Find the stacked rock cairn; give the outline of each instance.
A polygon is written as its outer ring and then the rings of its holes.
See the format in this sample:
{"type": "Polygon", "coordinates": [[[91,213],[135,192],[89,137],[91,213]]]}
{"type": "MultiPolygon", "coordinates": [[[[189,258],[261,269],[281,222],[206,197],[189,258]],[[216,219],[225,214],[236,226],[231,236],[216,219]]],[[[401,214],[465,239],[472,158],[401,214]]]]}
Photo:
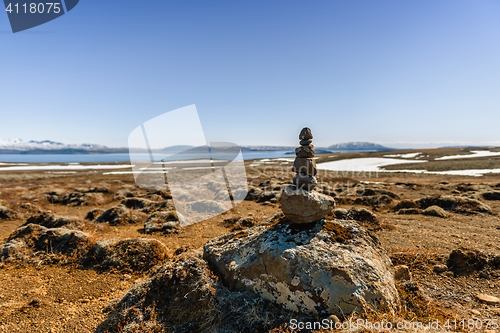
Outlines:
{"type": "Polygon", "coordinates": [[[292,171],[296,172],[293,182],[296,186],[298,188],[304,189],[309,191],[313,189],[317,186],[317,181],[315,177],[317,173],[316,162],[315,164],[314,155],[315,151],[312,142],[313,136],[311,131],[308,127],[304,127],[299,134],[300,146],[295,149],[296,156],[292,170],[292,171]]]}
{"type": "Polygon", "coordinates": [[[280,198],[280,202],[282,210],[286,218],[292,222],[301,224],[314,222],[323,219],[327,214],[331,212],[335,205],[333,197],[316,192],[312,190],[317,186],[317,181],[315,177],[317,173],[316,163],[314,159],[314,147],[312,143],[313,134],[308,127],[302,129],[299,135],[300,145],[295,151],[296,155],[292,171],[297,172],[293,179],[293,185],[289,185],[284,187],[280,198]]]}

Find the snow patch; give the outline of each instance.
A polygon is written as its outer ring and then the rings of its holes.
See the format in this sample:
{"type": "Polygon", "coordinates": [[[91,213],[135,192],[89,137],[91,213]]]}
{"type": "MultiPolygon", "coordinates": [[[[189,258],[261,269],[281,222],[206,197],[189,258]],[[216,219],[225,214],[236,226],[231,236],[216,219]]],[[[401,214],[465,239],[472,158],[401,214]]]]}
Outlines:
{"type": "Polygon", "coordinates": [[[383,157],[392,157],[409,158],[416,158],[419,154],[420,156],[421,152],[416,152],[416,153],[398,154],[383,155],[385,156],[383,157]]]}
{"type": "MultiPolygon", "coordinates": [[[[380,167],[389,165],[411,163],[415,163],[428,162],[425,160],[405,160],[390,158],[356,158],[352,159],[347,159],[335,161],[320,163],[316,167],[321,170],[340,171],[368,172],[386,172],[387,170],[380,169],[380,167]]],[[[403,172],[407,172],[407,170],[403,170],[403,172]]]]}
{"type": "Polygon", "coordinates": [[[30,165],[28,166],[16,166],[0,167],[0,171],[31,171],[60,170],[64,171],[73,170],[77,171],[86,170],[99,170],[116,169],[120,169],[131,168],[131,165],[30,165]]]}
{"type": "Polygon", "coordinates": [[[473,154],[467,155],[457,155],[445,156],[437,158],[434,159],[436,160],[444,160],[453,159],[472,158],[480,157],[495,156],[500,156],[500,152],[495,152],[480,150],[482,151],[469,151],[473,154]]]}

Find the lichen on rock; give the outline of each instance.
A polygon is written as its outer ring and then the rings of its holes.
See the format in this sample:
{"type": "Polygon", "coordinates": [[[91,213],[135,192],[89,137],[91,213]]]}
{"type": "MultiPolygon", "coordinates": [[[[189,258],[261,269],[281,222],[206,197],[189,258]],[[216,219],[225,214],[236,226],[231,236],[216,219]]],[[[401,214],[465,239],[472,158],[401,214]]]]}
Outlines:
{"type": "Polygon", "coordinates": [[[355,312],[372,310],[394,312],[399,306],[399,299],[394,283],[391,262],[377,239],[354,222],[336,221],[321,221],[311,225],[296,224],[289,222],[282,222],[269,228],[255,227],[246,230],[247,237],[236,237],[236,234],[215,239],[207,243],[204,248],[204,257],[213,271],[220,276],[224,284],[233,290],[245,290],[253,292],[266,299],[282,305],[289,310],[311,315],[321,315],[332,314],[343,316],[355,312]]]}

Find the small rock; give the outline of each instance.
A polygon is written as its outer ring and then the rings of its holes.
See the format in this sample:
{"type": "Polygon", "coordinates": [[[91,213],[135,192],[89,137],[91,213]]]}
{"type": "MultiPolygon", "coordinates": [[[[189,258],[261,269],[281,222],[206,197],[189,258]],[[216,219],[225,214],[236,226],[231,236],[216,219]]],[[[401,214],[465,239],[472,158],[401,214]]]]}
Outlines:
{"type": "Polygon", "coordinates": [[[299,144],[303,146],[310,145],[312,142],[312,140],[310,139],[306,140],[300,140],[299,144]]]}
{"type": "Polygon", "coordinates": [[[16,215],[14,211],[9,208],[2,205],[0,205],[0,219],[8,219],[13,217],[16,215]]]}
{"type": "Polygon", "coordinates": [[[417,205],[414,200],[406,199],[402,200],[392,209],[396,212],[397,212],[402,209],[417,208],[417,205]]]}
{"type": "Polygon", "coordinates": [[[311,176],[315,176],[317,173],[317,169],[315,160],[312,158],[295,157],[293,168],[292,169],[293,172],[306,174],[311,176]]]}
{"type": "Polygon", "coordinates": [[[145,233],[149,233],[161,231],[167,232],[171,232],[175,230],[179,229],[179,217],[175,211],[168,211],[164,212],[155,212],[150,216],[149,216],[144,225],[145,233]]]}
{"type": "Polygon", "coordinates": [[[308,140],[313,139],[312,131],[307,127],[306,127],[302,129],[299,135],[299,139],[302,140],[308,140]]]}
{"type": "Polygon", "coordinates": [[[408,266],[404,265],[398,265],[394,267],[394,276],[395,280],[401,281],[403,280],[407,281],[411,281],[411,273],[408,266]]]}
{"type": "Polygon", "coordinates": [[[478,316],[482,315],[481,314],[481,312],[477,310],[473,309],[470,311],[470,312],[475,315],[478,316]]]}
{"type": "Polygon", "coordinates": [[[78,217],[72,216],[64,216],[54,215],[49,212],[44,212],[42,213],[28,218],[24,225],[33,224],[40,225],[49,228],[59,228],[64,227],[70,229],[76,229],[82,224],[78,217]]]}
{"type": "Polygon", "coordinates": [[[212,200],[199,200],[192,202],[186,203],[186,207],[192,211],[192,212],[201,213],[217,213],[219,214],[228,210],[229,209],[225,205],[220,202],[212,200]]]}
{"type": "Polygon", "coordinates": [[[341,323],[341,321],[336,315],[332,314],[326,318],[331,324],[332,322],[334,326],[337,323],[341,323]]]}
{"type": "Polygon", "coordinates": [[[486,200],[500,200],[500,191],[493,191],[491,192],[486,192],[482,194],[482,197],[486,200]]]}
{"type": "Polygon", "coordinates": [[[484,213],[494,215],[495,213],[490,207],[484,204],[478,200],[473,199],[462,196],[452,196],[444,195],[442,196],[435,196],[425,197],[420,199],[416,201],[417,205],[422,209],[425,209],[431,206],[438,206],[448,211],[452,211],[456,213],[465,214],[484,213]]]}
{"type": "Polygon", "coordinates": [[[423,210],[422,213],[425,215],[438,217],[443,218],[447,217],[448,215],[445,210],[438,206],[434,205],[423,210]]]}
{"type": "Polygon", "coordinates": [[[339,208],[334,210],[333,214],[334,214],[336,218],[340,219],[349,220],[353,220],[361,222],[367,222],[373,224],[378,224],[379,222],[377,217],[374,213],[369,210],[364,208],[358,209],[353,208],[348,210],[343,208],[339,208]]]}
{"type": "Polygon", "coordinates": [[[298,173],[294,176],[293,180],[293,184],[297,186],[298,188],[302,188],[309,191],[314,189],[317,185],[317,181],[315,177],[304,173],[298,173]]]}
{"type": "Polygon", "coordinates": [[[103,213],[104,213],[104,210],[99,208],[96,208],[91,210],[86,214],[85,219],[88,220],[93,221],[103,213]]]}
{"type": "Polygon", "coordinates": [[[348,219],[348,210],[344,208],[338,208],[333,211],[334,216],[339,219],[348,219]]]}
{"type": "Polygon", "coordinates": [[[446,265],[442,264],[436,264],[435,266],[434,264],[433,271],[438,274],[443,273],[447,271],[448,271],[448,267],[446,265]]]}
{"type": "Polygon", "coordinates": [[[491,295],[483,294],[478,294],[475,296],[479,299],[478,300],[489,305],[496,305],[500,304],[500,298],[491,295]]]}
{"type": "Polygon", "coordinates": [[[417,208],[403,208],[399,210],[398,209],[398,214],[412,215],[413,214],[421,214],[421,210],[417,208]]]}
{"type": "Polygon", "coordinates": [[[443,275],[447,277],[453,278],[455,276],[453,272],[451,271],[445,271],[443,275]]]}
{"type": "Polygon", "coordinates": [[[315,151],[313,144],[305,146],[300,146],[295,149],[295,153],[297,157],[301,157],[306,158],[314,157],[315,151]]]}
{"type": "Polygon", "coordinates": [[[127,209],[124,205],[118,205],[113,207],[112,207],[102,213],[95,221],[98,223],[102,223],[109,222],[109,224],[113,226],[127,224],[133,224],[138,223],[144,220],[145,214],[141,212],[127,209]]]}
{"type": "Polygon", "coordinates": [[[34,308],[39,308],[41,304],[40,305],[40,301],[35,299],[36,300],[32,300],[28,305],[34,308]]]}
{"type": "Polygon", "coordinates": [[[451,252],[449,257],[446,263],[447,267],[457,275],[467,275],[475,271],[481,271],[486,266],[488,262],[487,257],[483,253],[479,251],[475,251],[464,249],[456,249],[451,252]]]}
{"type": "Polygon", "coordinates": [[[108,240],[96,242],[83,261],[84,266],[92,266],[98,269],[104,270],[113,269],[117,269],[128,273],[134,271],[148,271],[153,267],[164,262],[168,257],[166,245],[155,239],[135,238],[131,239],[123,239],[119,241],[110,241],[108,240]]]}
{"type": "Polygon", "coordinates": [[[317,192],[298,189],[295,186],[291,185],[285,187],[280,198],[280,202],[282,210],[286,217],[291,221],[297,223],[310,223],[321,219],[331,212],[335,204],[334,199],[331,197],[317,192]]]}

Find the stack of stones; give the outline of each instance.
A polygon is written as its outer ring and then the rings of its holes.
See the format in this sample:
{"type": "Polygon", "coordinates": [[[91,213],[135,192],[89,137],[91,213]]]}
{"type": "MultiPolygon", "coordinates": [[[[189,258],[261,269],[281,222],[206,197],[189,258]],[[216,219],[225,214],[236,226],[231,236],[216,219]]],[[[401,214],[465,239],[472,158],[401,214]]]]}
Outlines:
{"type": "Polygon", "coordinates": [[[327,214],[331,212],[335,205],[333,197],[331,197],[312,190],[317,186],[317,181],[315,177],[317,170],[314,158],[314,147],[312,143],[313,136],[310,129],[306,127],[299,133],[300,147],[296,148],[296,156],[292,170],[297,173],[293,179],[293,185],[289,185],[284,187],[280,198],[280,202],[282,210],[286,217],[292,222],[301,224],[314,222],[323,219],[327,214]]]}
{"type": "Polygon", "coordinates": [[[292,170],[292,171],[296,172],[293,182],[297,187],[309,191],[313,189],[317,186],[317,182],[315,176],[317,173],[316,163],[313,157],[315,152],[312,143],[313,136],[311,131],[308,127],[304,127],[299,134],[300,146],[295,149],[296,156],[292,170]]]}

